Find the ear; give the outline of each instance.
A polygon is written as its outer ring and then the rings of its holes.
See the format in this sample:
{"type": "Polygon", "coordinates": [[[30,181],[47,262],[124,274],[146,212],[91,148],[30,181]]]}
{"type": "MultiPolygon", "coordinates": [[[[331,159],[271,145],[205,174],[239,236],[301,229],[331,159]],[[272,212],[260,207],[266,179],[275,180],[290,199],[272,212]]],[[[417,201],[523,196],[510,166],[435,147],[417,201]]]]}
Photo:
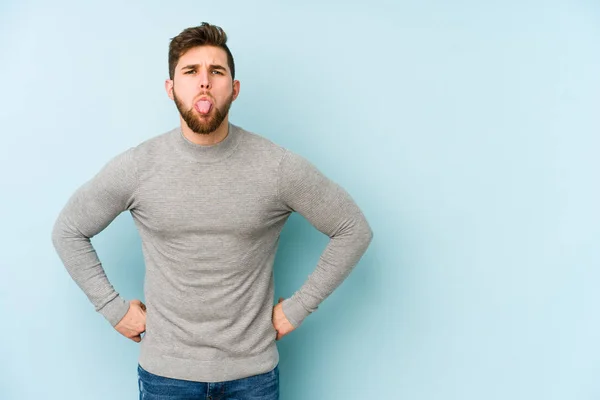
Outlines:
{"type": "Polygon", "coordinates": [[[234,80],[233,83],[233,92],[232,101],[236,99],[238,97],[240,89],[240,81],[238,80],[234,80]]]}
{"type": "Polygon", "coordinates": [[[172,100],[174,100],[173,91],[173,87],[174,83],[173,80],[169,79],[168,78],[165,82],[165,89],[169,98],[172,100]]]}

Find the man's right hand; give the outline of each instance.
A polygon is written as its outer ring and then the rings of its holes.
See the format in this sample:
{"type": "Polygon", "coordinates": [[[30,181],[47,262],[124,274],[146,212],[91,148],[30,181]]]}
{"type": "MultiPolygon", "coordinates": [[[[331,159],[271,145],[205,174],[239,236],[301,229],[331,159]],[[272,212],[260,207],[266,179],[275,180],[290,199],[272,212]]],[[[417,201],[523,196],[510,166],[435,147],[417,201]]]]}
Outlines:
{"type": "Polygon", "coordinates": [[[115,327],[116,330],[124,336],[136,342],[141,342],[141,333],[145,332],[146,328],[146,306],[139,300],[131,300],[129,306],[129,310],[121,320],[115,327]]]}

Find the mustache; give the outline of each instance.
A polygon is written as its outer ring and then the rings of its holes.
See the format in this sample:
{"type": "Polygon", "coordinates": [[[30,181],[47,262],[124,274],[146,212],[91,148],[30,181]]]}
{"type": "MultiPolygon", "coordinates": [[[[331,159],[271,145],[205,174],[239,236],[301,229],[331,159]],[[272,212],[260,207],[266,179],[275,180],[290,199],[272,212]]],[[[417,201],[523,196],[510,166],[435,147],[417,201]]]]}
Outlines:
{"type": "Polygon", "coordinates": [[[215,99],[214,98],[210,93],[206,92],[203,92],[199,94],[195,97],[195,102],[196,102],[202,97],[207,97],[213,101],[213,103],[215,99]]]}

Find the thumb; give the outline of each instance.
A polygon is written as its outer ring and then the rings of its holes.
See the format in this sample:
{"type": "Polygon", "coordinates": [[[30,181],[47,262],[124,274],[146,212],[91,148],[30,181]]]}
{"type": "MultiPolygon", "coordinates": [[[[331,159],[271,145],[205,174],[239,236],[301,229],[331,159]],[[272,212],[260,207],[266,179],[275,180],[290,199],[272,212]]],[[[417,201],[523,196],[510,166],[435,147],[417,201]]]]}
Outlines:
{"type": "Polygon", "coordinates": [[[278,303],[282,303],[280,302],[284,301],[284,298],[280,297],[278,303]]]}

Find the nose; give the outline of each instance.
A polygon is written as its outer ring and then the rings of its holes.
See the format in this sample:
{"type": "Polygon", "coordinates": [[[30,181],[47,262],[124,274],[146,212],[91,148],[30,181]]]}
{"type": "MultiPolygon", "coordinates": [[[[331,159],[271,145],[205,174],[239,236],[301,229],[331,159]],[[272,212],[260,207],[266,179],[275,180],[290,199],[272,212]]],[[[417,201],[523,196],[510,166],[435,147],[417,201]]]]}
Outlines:
{"type": "Polygon", "coordinates": [[[210,79],[208,71],[205,69],[201,69],[199,73],[199,85],[201,89],[205,89],[206,90],[210,89],[211,83],[210,84],[210,79]]]}

